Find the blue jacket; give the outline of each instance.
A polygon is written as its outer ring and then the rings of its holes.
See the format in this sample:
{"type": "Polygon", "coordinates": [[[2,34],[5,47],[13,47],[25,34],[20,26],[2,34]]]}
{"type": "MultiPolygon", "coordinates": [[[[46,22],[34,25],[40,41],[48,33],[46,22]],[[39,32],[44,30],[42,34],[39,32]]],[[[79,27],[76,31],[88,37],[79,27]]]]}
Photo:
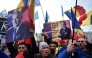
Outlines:
{"type": "MultiPolygon", "coordinates": [[[[58,58],[71,58],[71,54],[69,53],[67,53],[66,48],[65,50],[58,54],[58,58]]],[[[88,58],[87,54],[83,52],[80,48],[77,48],[76,51],[78,54],[78,58],[88,58]]]]}
{"type": "Polygon", "coordinates": [[[6,55],[3,51],[0,50],[0,58],[10,58],[10,57],[6,55]]]}
{"type": "Polygon", "coordinates": [[[58,56],[58,54],[64,51],[67,47],[68,46],[63,46],[58,52],[56,56],[58,56]]]}

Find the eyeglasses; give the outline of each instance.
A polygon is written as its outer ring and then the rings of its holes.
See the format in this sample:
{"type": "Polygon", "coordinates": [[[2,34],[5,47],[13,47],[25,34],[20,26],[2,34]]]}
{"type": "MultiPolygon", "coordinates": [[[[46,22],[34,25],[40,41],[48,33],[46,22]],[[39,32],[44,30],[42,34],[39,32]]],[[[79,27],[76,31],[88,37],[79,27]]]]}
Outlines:
{"type": "Polygon", "coordinates": [[[85,42],[83,41],[77,41],[80,42],[85,42]]]}

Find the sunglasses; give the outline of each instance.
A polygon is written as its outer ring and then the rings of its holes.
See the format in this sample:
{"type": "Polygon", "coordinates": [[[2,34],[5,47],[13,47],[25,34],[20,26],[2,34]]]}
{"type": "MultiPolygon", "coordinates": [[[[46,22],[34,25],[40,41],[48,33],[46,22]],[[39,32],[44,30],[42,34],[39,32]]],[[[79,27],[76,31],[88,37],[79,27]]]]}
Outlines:
{"type": "Polygon", "coordinates": [[[80,42],[85,42],[83,41],[77,41],[80,42]]]}

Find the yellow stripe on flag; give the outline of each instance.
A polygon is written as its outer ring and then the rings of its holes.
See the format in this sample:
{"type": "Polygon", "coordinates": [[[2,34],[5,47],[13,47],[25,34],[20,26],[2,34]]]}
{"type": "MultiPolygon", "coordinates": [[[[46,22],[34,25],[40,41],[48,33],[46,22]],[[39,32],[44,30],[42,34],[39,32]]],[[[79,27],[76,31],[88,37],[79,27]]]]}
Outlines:
{"type": "Polygon", "coordinates": [[[21,0],[17,7],[18,8],[22,7],[23,6],[24,6],[23,0],[21,0]]]}
{"type": "Polygon", "coordinates": [[[35,0],[31,0],[30,3],[31,3],[30,6],[30,18],[33,22],[34,20],[34,4],[35,0]]]}
{"type": "Polygon", "coordinates": [[[80,34],[84,35],[83,30],[78,29],[74,29],[75,32],[79,32],[80,34]]]}
{"type": "Polygon", "coordinates": [[[86,19],[82,21],[82,25],[80,26],[89,26],[90,24],[90,17],[92,13],[92,10],[90,10],[90,11],[85,14],[87,14],[87,18],[86,19]]]}
{"type": "Polygon", "coordinates": [[[89,26],[90,24],[90,15],[88,18],[81,22],[84,23],[80,26],[89,26]]]}

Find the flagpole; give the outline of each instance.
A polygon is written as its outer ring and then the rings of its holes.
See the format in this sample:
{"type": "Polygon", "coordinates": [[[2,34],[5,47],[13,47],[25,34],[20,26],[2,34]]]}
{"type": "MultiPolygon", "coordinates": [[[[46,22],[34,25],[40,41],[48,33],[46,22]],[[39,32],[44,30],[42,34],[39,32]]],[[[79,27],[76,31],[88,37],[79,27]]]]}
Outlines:
{"type": "Polygon", "coordinates": [[[92,28],[92,25],[91,27],[87,33],[86,36],[87,36],[92,28]]]}
{"type": "MultiPolygon", "coordinates": [[[[42,6],[40,2],[40,0],[39,1],[42,13],[44,20],[45,20],[43,11],[42,6]]],[[[39,23],[40,33],[41,31],[40,20],[39,19],[39,23]]]]}
{"type": "Polygon", "coordinates": [[[40,33],[41,31],[40,20],[39,21],[40,33]]]}
{"type": "MultiPolygon", "coordinates": [[[[76,11],[77,1],[79,0],[76,0],[75,7],[75,14],[74,19],[74,23],[73,28],[74,26],[75,28],[75,23],[76,15],[76,11]]],[[[73,43],[74,35],[74,28],[73,29],[73,34],[72,41],[73,43]]]]}
{"type": "MultiPolygon", "coordinates": [[[[75,7],[75,12],[74,19],[74,23],[73,28],[74,26],[75,28],[75,22],[76,16],[76,12],[77,0],[76,0],[75,7]]],[[[73,31],[72,42],[73,44],[74,37],[74,27],[73,29],[73,31]]],[[[74,56],[74,53],[71,53],[72,56],[74,56]]]]}
{"type": "Polygon", "coordinates": [[[41,8],[44,20],[45,20],[44,13],[41,5],[41,8]]]}
{"type": "MultiPolygon", "coordinates": [[[[40,3],[40,6],[41,6],[42,14],[45,22],[44,12],[43,11],[41,3],[40,3]]],[[[39,22],[40,23],[40,21],[39,22]]],[[[40,31],[42,31],[40,30],[40,31]]],[[[40,2],[40,1],[39,1],[40,2]]],[[[41,28],[40,28],[41,29],[41,28]]]]}
{"type": "MultiPolygon", "coordinates": [[[[88,35],[92,27],[91,25],[91,27],[87,33],[86,36],[88,35]]],[[[92,16],[91,14],[91,18],[92,20],[92,16]]]]}

